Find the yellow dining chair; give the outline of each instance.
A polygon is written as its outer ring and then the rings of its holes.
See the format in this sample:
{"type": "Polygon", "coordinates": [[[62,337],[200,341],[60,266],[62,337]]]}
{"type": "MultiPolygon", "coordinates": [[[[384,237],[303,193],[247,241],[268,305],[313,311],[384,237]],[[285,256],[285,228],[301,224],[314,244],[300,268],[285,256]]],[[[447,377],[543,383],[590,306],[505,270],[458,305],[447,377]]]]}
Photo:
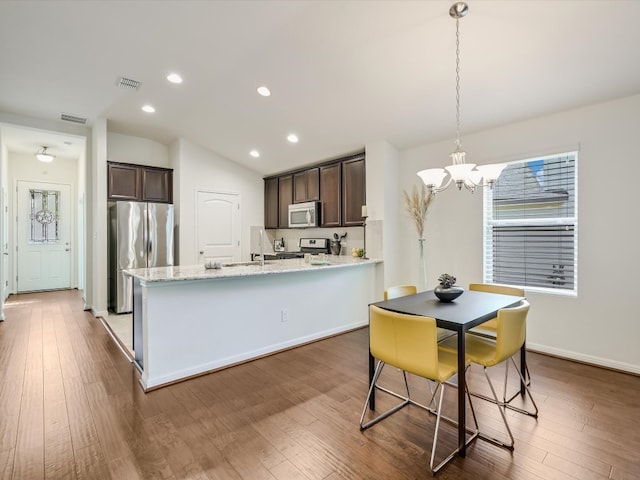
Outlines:
{"type": "Polygon", "coordinates": [[[392,286],[385,289],[384,294],[384,300],[387,300],[405,296],[417,294],[417,287],[414,285],[398,285],[396,286],[392,286]]]}
{"type": "MultiPolygon", "coordinates": [[[[521,288],[495,284],[475,283],[471,283],[468,290],[524,297],[525,295],[524,289],[521,288]]],[[[483,323],[479,326],[470,330],[469,333],[494,338],[497,326],[497,320],[495,317],[483,323]]],[[[525,362],[525,370],[524,375],[526,379],[527,385],[530,385],[530,375],[525,362]]],[[[511,401],[520,393],[519,389],[515,394],[510,395],[508,400],[506,398],[506,390],[504,394],[505,401],[511,401]]],[[[505,385],[508,377],[508,366],[505,375],[505,385]]]]}
{"type": "MultiPolygon", "coordinates": [[[[368,428],[410,404],[414,405],[436,414],[436,422],[429,467],[433,476],[457,454],[457,448],[438,464],[434,465],[438,435],[441,417],[447,419],[441,414],[445,382],[457,373],[457,353],[439,348],[437,340],[436,321],[432,318],[398,313],[382,309],[372,305],[370,309],[370,352],[378,361],[367,395],[360,420],[360,429],[364,430],[368,428]],[[408,389],[405,397],[378,387],[377,383],[383,368],[386,364],[421,377],[435,381],[441,390],[436,412],[413,400],[408,389]],[[365,417],[371,396],[374,389],[384,391],[404,401],[365,423],[365,417]]],[[[467,394],[476,427],[467,441],[468,445],[478,434],[477,423],[468,389],[467,394]]]]}
{"type": "MultiPolygon", "coordinates": [[[[524,289],[520,288],[494,284],[472,283],[468,285],[470,291],[476,291],[524,297],[524,289]]],[[[484,334],[489,333],[495,335],[497,324],[496,318],[493,318],[484,323],[479,327],[471,329],[469,333],[484,334]]]]}
{"type": "MultiPolygon", "coordinates": [[[[399,285],[388,287],[384,292],[384,301],[400,297],[411,295],[415,295],[417,292],[417,287],[414,285],[399,285]]],[[[440,328],[437,328],[438,340],[440,342],[449,337],[456,334],[452,331],[440,328]]]]}
{"type": "Polygon", "coordinates": [[[506,443],[494,438],[481,434],[481,438],[509,449],[513,449],[514,440],[505,415],[506,407],[537,417],[538,413],[538,408],[530,391],[529,386],[525,384],[525,390],[534,408],[533,412],[519,409],[509,405],[504,401],[499,401],[495,390],[487,372],[487,368],[511,360],[522,382],[526,382],[513,357],[520,349],[525,342],[526,320],[529,309],[529,303],[524,299],[519,306],[511,308],[499,310],[496,319],[496,338],[492,339],[472,334],[466,334],[466,358],[473,364],[481,365],[490,388],[493,398],[473,393],[474,395],[496,404],[499,410],[510,439],[510,443],[506,443]]]}

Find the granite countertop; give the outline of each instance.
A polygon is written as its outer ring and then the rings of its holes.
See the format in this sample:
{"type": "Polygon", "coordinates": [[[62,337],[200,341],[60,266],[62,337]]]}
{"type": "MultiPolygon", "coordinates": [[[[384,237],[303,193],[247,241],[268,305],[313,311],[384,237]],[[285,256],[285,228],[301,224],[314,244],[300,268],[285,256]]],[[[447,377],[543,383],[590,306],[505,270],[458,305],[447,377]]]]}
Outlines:
{"type": "Polygon", "coordinates": [[[334,256],[328,255],[326,263],[316,265],[307,263],[302,259],[266,260],[264,267],[258,262],[239,262],[223,265],[222,269],[205,269],[203,265],[197,265],[130,269],[124,270],[125,274],[135,277],[147,283],[198,280],[215,279],[220,278],[275,274],[305,271],[313,271],[360,266],[375,263],[381,263],[383,259],[364,259],[347,256],[334,256]]]}

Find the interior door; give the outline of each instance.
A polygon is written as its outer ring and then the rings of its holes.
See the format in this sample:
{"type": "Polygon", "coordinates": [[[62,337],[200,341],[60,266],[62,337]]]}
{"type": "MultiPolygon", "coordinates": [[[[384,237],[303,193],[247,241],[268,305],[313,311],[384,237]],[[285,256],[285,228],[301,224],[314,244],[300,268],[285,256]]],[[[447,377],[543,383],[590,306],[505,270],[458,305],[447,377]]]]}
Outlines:
{"type": "Polygon", "coordinates": [[[240,260],[240,203],[238,194],[210,192],[199,190],[197,194],[196,206],[197,210],[196,218],[197,260],[197,264],[203,264],[210,261],[231,262],[240,260]]]}
{"type": "Polygon", "coordinates": [[[17,198],[18,209],[17,222],[17,274],[16,291],[21,292],[70,288],[71,268],[71,212],[70,184],[61,184],[18,181],[17,198]]]}

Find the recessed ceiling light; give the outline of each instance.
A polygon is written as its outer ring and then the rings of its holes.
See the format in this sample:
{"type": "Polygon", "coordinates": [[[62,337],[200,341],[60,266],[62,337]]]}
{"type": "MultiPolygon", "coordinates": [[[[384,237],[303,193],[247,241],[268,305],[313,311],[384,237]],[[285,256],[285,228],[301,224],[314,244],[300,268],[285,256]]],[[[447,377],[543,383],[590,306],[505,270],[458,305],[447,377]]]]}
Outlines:
{"type": "Polygon", "coordinates": [[[267,97],[271,95],[271,93],[268,87],[264,86],[261,86],[257,88],[257,92],[262,96],[267,97]]]}
{"type": "Polygon", "coordinates": [[[153,106],[149,105],[144,105],[142,108],[143,111],[147,113],[155,113],[155,109],[153,106]]]}
{"type": "Polygon", "coordinates": [[[292,143],[297,143],[299,140],[296,134],[295,134],[292,133],[287,136],[287,140],[292,143]]]}
{"type": "Polygon", "coordinates": [[[175,73],[171,73],[166,77],[168,81],[172,83],[179,84],[183,82],[183,80],[181,76],[179,74],[175,73]]]}
{"type": "Polygon", "coordinates": [[[252,150],[251,152],[250,150],[250,155],[255,158],[256,158],[260,157],[260,153],[256,150],[252,150]]]}

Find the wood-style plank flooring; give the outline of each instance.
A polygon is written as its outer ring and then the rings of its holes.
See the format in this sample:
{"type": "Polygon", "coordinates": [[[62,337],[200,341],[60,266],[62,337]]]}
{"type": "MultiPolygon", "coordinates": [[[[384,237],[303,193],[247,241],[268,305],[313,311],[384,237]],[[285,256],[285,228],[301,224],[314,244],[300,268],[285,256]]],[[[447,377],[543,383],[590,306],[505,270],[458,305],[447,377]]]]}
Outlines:
{"type": "MultiPolygon", "coordinates": [[[[363,329],[144,394],[138,383],[138,374],[107,333],[100,321],[84,311],[77,290],[11,296],[6,305],[6,321],[0,324],[0,479],[135,479],[139,478],[247,480],[348,479],[429,479],[428,466],[434,417],[411,406],[362,433],[357,426],[367,388],[367,329],[363,329]]],[[[437,476],[442,479],[608,479],[623,480],[640,479],[640,378],[545,356],[529,354],[533,392],[540,408],[539,420],[511,412],[507,414],[517,442],[513,453],[478,440],[469,448],[466,458],[457,458],[437,476]]],[[[482,430],[502,434],[497,407],[478,400],[474,401],[482,430]]],[[[446,425],[441,435],[444,448],[455,441],[455,431],[446,425]]],[[[471,388],[484,389],[480,370],[470,372],[471,388]]],[[[415,395],[426,396],[425,381],[410,379],[415,395]]],[[[397,387],[398,372],[390,368],[384,374],[389,385],[397,387]]],[[[455,400],[455,391],[451,388],[445,400],[455,400]]],[[[379,395],[379,409],[389,403],[379,395]]],[[[456,405],[450,401],[452,415],[456,405]]]]}

